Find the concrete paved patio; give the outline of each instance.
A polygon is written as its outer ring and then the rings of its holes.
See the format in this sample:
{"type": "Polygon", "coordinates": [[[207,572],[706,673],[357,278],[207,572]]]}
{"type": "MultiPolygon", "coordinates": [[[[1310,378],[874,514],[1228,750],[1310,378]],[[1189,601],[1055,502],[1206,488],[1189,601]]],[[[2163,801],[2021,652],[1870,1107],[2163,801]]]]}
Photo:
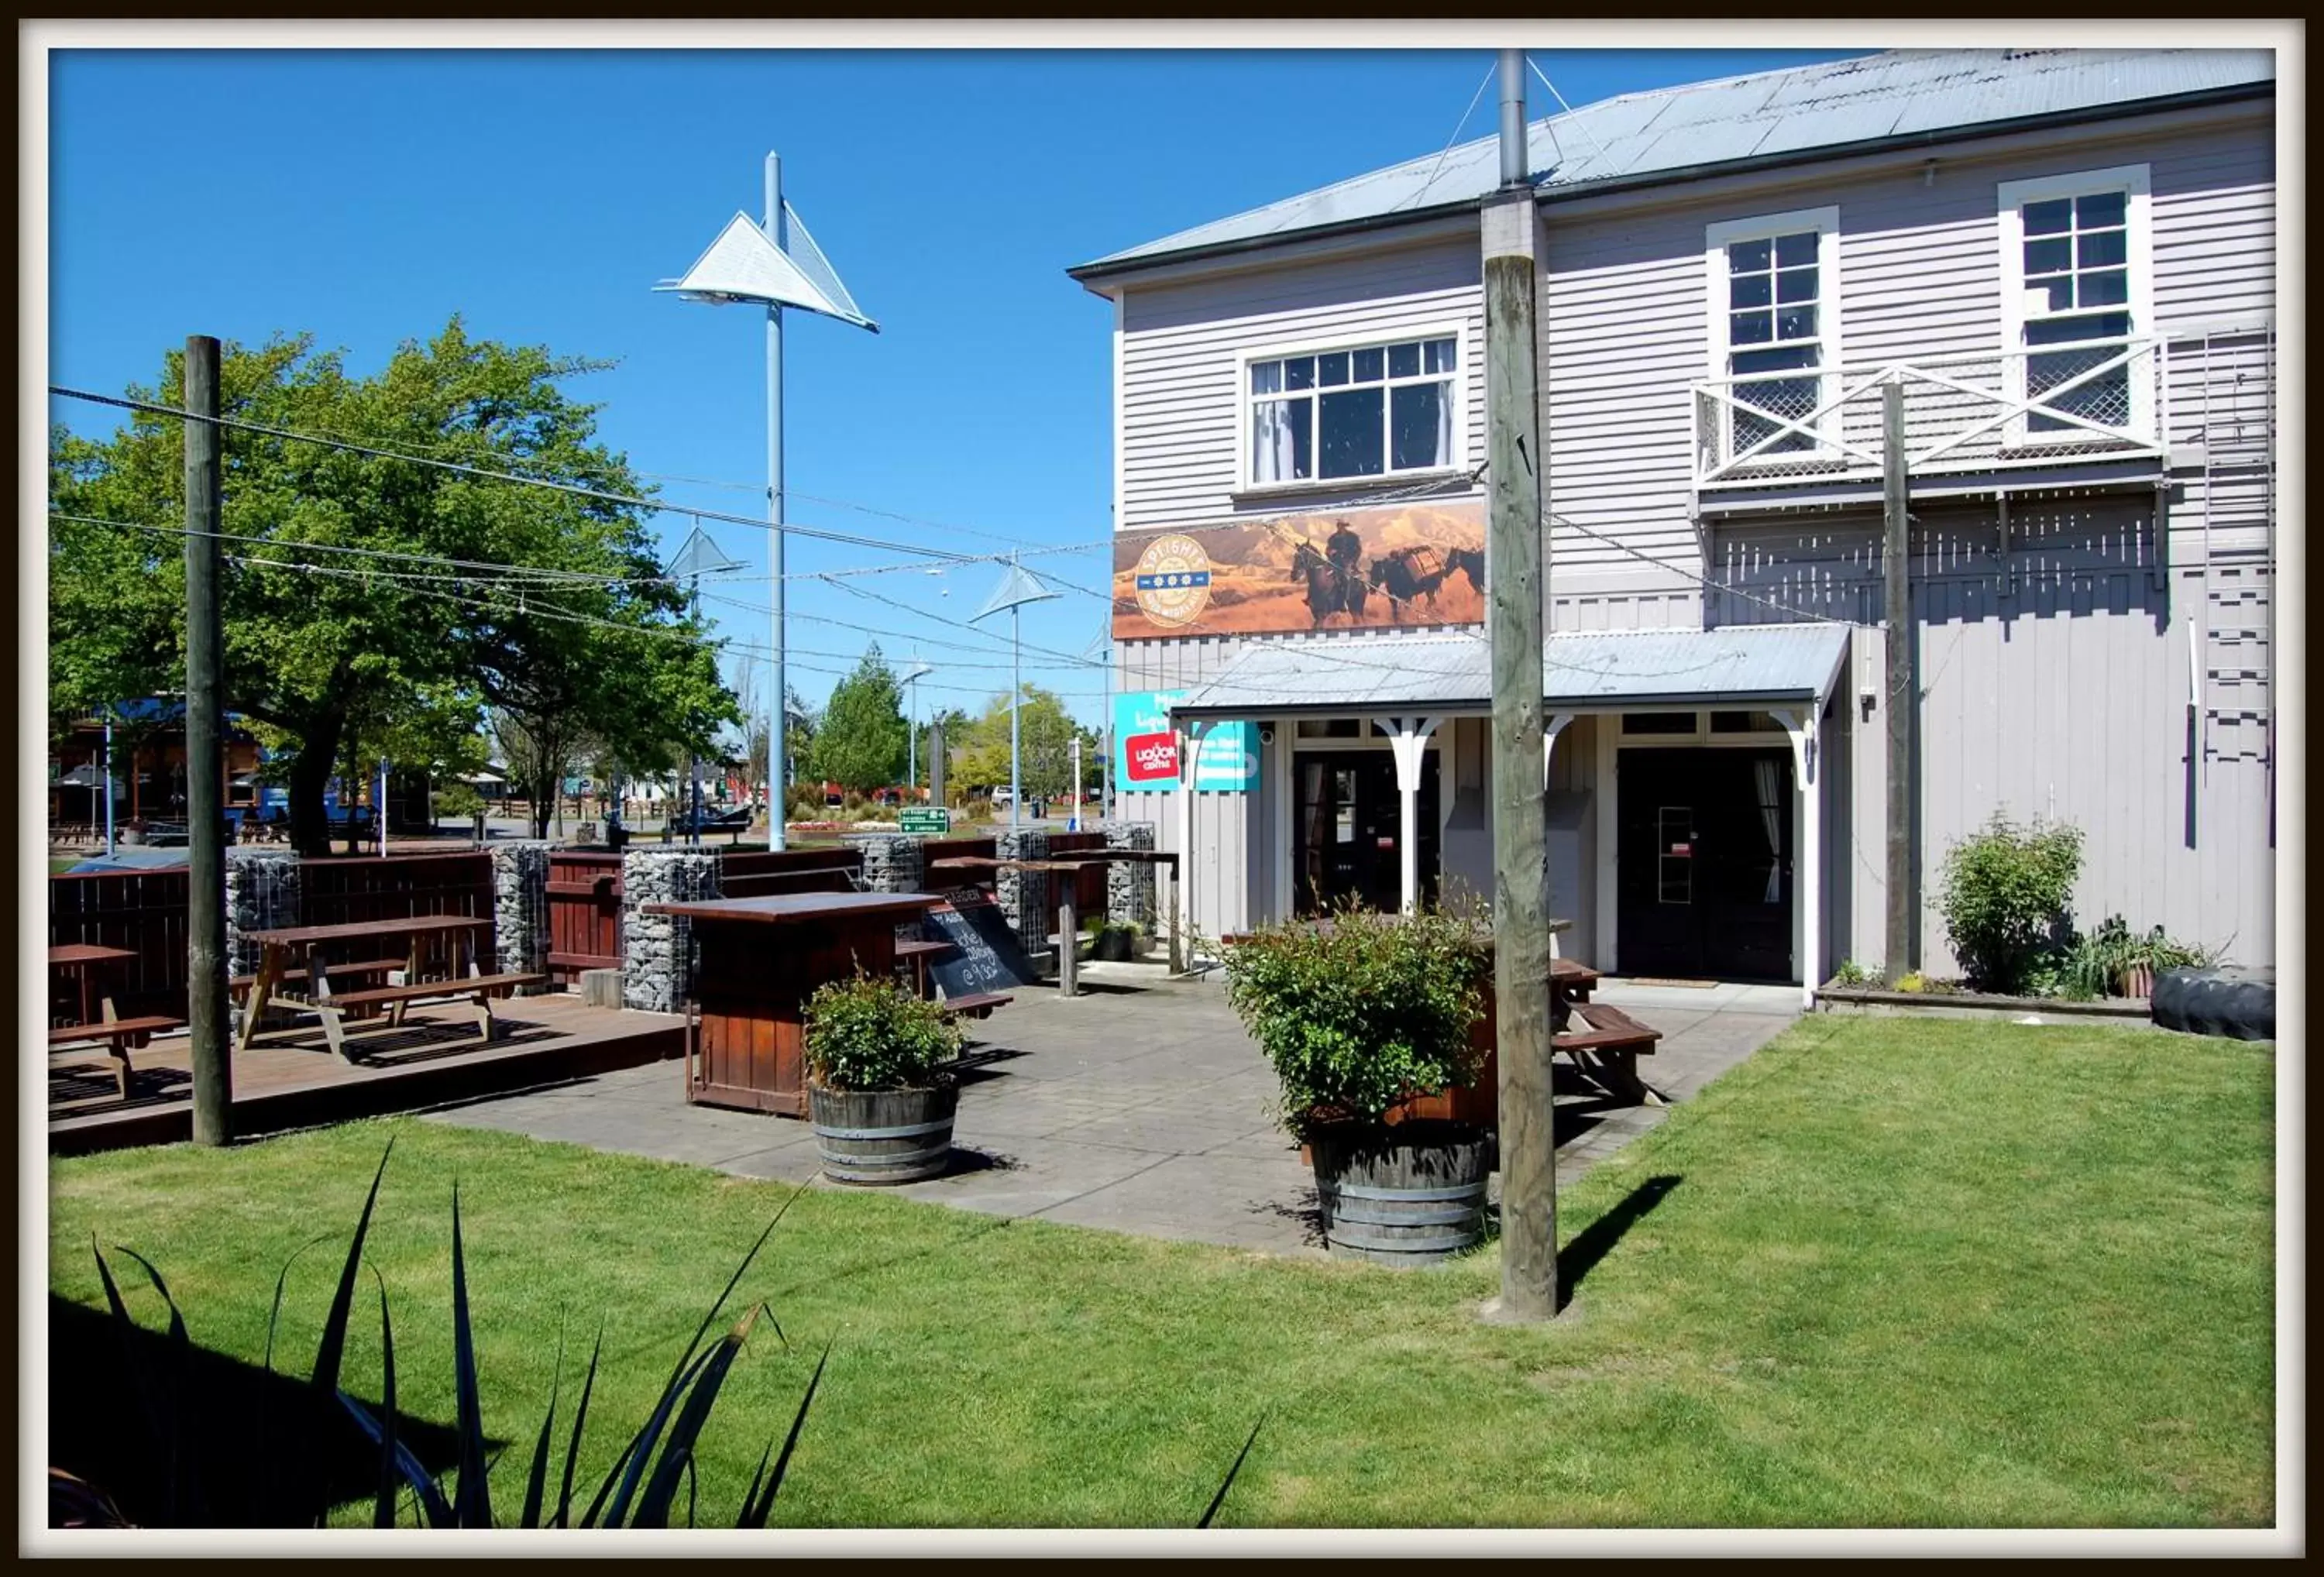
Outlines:
{"type": "MultiPolygon", "coordinates": [[[[955,1167],[944,1177],[889,1191],[968,1210],[1289,1254],[1322,1254],[1312,1176],[1274,1120],[1274,1074],[1231,1011],[1218,977],[1175,982],[1152,965],[1087,965],[1079,1000],[1033,988],[973,1028],[974,1067],[965,1074],[955,1130],[955,1167]]],[[[667,1062],[430,1111],[430,1120],[494,1129],[773,1180],[808,1181],[819,1169],[811,1128],[803,1120],[687,1104],[678,1062],[667,1062]]],[[[1656,1053],[1639,1065],[1649,1085],[1680,1102],[1784,1028],[1799,1012],[1796,987],[1632,987],[1608,981],[1598,995],[1665,1033],[1656,1053]]],[[[1559,1059],[1557,1097],[1561,1180],[1569,1181],[1664,1120],[1666,1107],[1617,1107],[1559,1059]]]]}

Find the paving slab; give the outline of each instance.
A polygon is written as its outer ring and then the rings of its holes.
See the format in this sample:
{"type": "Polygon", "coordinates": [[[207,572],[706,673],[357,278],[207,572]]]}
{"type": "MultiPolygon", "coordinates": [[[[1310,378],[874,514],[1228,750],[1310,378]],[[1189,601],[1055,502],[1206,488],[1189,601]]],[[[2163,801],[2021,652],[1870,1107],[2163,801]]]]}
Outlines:
{"type": "MultiPolygon", "coordinates": [[[[1279,1086],[1232,1011],[1217,974],[1176,981],[1154,966],[1110,965],[1102,990],[1071,1001],[1036,987],[973,1028],[974,1065],[961,1084],[954,1167],[944,1176],[890,1192],[970,1211],[1294,1255],[1322,1253],[1312,1174],[1273,1119],[1279,1086]]],[[[796,1182],[817,1181],[820,1158],[805,1120],[688,1104],[678,1065],[664,1063],[432,1111],[428,1120],[493,1129],[719,1169],[733,1176],[796,1182]]],[[[1797,988],[1721,985],[1706,990],[1606,982],[1597,995],[1665,1033],[1655,1055],[1640,1059],[1641,1076],[1662,1096],[1682,1102],[1783,1029],[1798,1013],[1797,988]]],[[[1561,1181],[1568,1183],[1667,1117],[1667,1105],[1618,1106],[1560,1061],[1555,1098],[1561,1181]]]]}

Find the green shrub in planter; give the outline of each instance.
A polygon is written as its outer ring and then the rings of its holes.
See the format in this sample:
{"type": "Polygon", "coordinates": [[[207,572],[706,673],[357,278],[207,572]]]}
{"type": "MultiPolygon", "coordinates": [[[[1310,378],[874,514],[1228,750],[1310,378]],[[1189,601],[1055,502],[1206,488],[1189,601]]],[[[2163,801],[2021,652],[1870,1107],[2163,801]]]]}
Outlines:
{"type": "Polygon", "coordinates": [[[1297,922],[1263,927],[1226,953],[1229,1000],[1272,1064],[1282,1085],[1284,1125],[1300,1139],[1336,1124],[1377,1124],[1398,1102],[1471,1084],[1480,1070],[1471,1031],[1483,1011],[1483,989],[1491,973],[1487,935],[1469,921],[1436,909],[1392,918],[1350,906],[1322,928],[1297,922]]]}
{"type": "Polygon", "coordinates": [[[804,1049],[808,1070],[815,1082],[835,1091],[871,1092],[924,1087],[960,1054],[964,1035],[936,1001],[924,1001],[898,983],[861,976],[820,986],[808,1000],[804,1028],[804,1049]]]}

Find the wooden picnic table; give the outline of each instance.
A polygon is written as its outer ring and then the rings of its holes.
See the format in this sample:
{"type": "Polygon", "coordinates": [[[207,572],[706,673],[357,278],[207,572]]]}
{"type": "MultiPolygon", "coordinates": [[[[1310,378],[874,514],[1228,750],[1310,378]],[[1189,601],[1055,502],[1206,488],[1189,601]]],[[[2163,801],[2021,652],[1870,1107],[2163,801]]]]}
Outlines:
{"type": "Polygon", "coordinates": [[[271,929],[248,934],[261,947],[260,969],[249,982],[249,999],[236,1050],[247,1051],[269,1008],[285,1008],[319,1019],[331,1050],[353,1061],[343,1035],[347,1019],[385,1008],[389,1025],[401,1027],[409,1006],[421,1001],[466,1001],[474,1005],[484,1041],[493,1037],[490,999],[544,978],[528,974],[484,974],[478,955],[480,938],[493,924],[487,918],[440,915],[271,929]],[[357,942],[402,945],[401,958],[334,964],[325,956],[335,945],[357,942]],[[392,969],[402,971],[402,983],[339,991],[331,982],[334,969],[342,979],[376,977],[392,969]],[[440,978],[422,980],[431,942],[443,945],[447,973],[440,978]],[[287,979],[302,979],[303,994],[283,991],[287,979]]]}
{"type": "Polygon", "coordinates": [[[807,892],[644,906],[646,913],[687,918],[701,951],[693,988],[686,1069],[687,1099],[695,1103],[800,1116],[807,1110],[803,1047],[806,1003],[818,986],[862,973],[878,980],[891,976],[897,962],[896,925],[918,918],[942,900],[935,895],[916,893],[807,892]]]}
{"type": "Polygon", "coordinates": [[[123,964],[134,961],[139,955],[133,950],[92,944],[71,944],[49,947],[48,959],[51,968],[77,982],[79,1004],[79,1025],[97,1023],[102,1002],[105,1018],[112,1018],[110,993],[98,994],[99,976],[123,964]]]}

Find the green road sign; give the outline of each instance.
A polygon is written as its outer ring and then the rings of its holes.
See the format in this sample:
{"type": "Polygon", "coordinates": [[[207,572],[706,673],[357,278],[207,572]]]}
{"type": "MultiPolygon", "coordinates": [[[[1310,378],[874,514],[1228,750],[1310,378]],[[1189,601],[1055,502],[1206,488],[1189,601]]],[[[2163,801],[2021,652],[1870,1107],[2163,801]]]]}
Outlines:
{"type": "Polygon", "coordinates": [[[948,833],[950,829],[950,812],[945,807],[904,808],[899,814],[899,831],[907,834],[948,833]]]}

